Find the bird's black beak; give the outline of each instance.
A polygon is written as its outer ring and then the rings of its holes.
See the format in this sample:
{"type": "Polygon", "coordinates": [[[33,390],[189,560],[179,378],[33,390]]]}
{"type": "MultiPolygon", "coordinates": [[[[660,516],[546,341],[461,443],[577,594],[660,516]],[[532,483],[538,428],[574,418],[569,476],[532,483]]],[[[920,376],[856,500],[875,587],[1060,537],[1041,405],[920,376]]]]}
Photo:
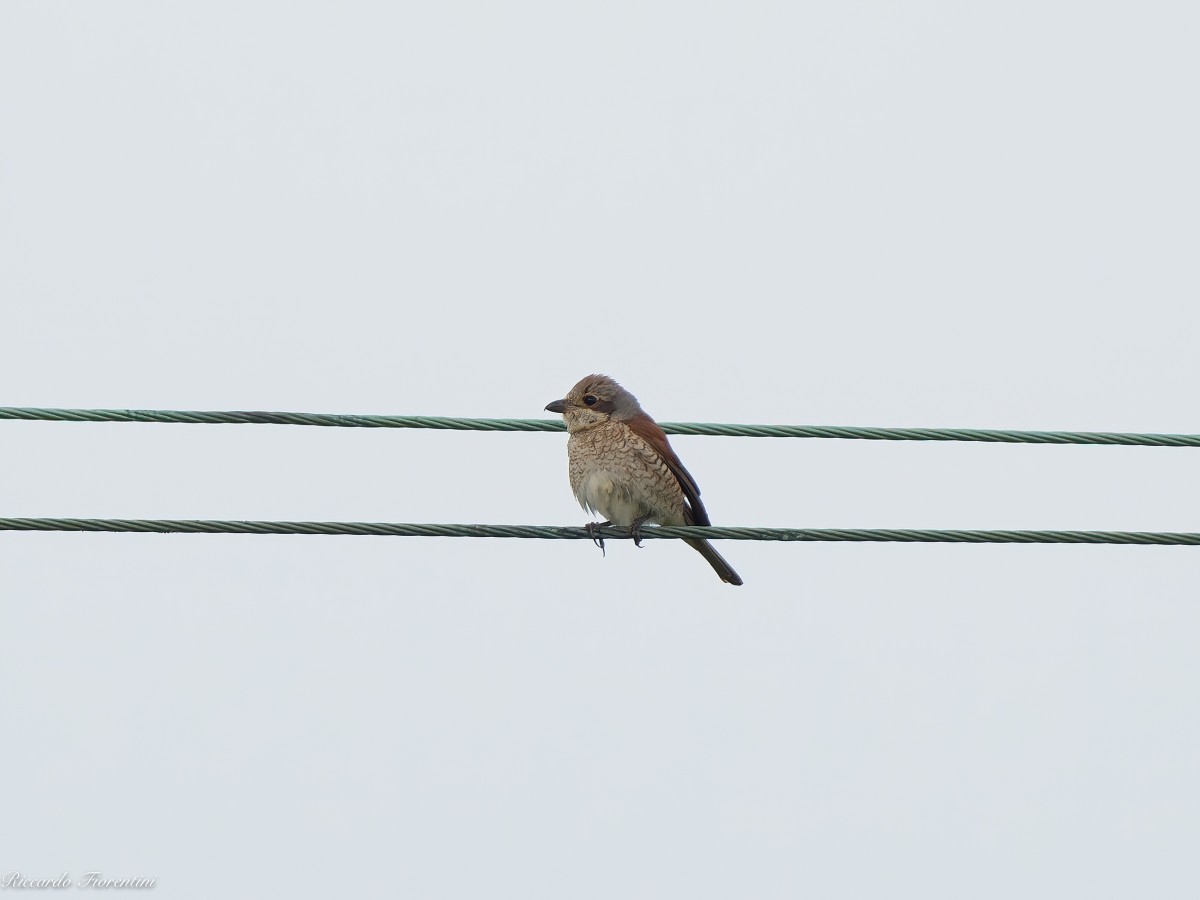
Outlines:
{"type": "Polygon", "coordinates": [[[556,413],[563,413],[565,408],[565,400],[556,400],[546,405],[545,410],[556,413]]]}

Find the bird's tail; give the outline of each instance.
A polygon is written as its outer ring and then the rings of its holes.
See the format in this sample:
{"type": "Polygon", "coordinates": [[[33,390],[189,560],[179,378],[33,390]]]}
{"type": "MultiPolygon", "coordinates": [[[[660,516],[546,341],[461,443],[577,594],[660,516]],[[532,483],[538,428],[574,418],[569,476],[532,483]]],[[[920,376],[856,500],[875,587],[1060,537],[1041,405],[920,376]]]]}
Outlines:
{"type": "Polygon", "coordinates": [[[724,582],[739,586],[743,584],[742,579],[730,565],[717,551],[709,541],[701,539],[685,539],[685,542],[698,551],[709,563],[724,582]]]}

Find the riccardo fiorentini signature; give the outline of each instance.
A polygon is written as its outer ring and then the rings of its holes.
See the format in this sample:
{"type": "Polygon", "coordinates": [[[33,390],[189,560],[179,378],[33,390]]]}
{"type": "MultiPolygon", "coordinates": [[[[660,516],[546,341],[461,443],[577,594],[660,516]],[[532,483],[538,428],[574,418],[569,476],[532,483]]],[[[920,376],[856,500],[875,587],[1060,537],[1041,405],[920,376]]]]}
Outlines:
{"type": "Polygon", "coordinates": [[[154,888],[157,880],[157,876],[109,877],[99,871],[84,872],[78,879],[73,879],[67,871],[56,877],[34,877],[13,871],[4,873],[0,878],[0,889],[51,889],[76,887],[80,888],[117,889],[127,888],[140,889],[154,888]]]}

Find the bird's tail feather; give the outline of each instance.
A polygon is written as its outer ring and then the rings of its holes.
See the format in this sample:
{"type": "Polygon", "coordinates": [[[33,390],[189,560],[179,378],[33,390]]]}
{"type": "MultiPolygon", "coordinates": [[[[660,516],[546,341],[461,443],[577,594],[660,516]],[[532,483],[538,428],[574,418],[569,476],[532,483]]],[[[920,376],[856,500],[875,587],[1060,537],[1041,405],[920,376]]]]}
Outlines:
{"type": "Polygon", "coordinates": [[[709,563],[724,582],[739,586],[743,584],[742,579],[730,565],[717,551],[709,541],[701,539],[685,539],[685,542],[698,551],[709,563]]]}

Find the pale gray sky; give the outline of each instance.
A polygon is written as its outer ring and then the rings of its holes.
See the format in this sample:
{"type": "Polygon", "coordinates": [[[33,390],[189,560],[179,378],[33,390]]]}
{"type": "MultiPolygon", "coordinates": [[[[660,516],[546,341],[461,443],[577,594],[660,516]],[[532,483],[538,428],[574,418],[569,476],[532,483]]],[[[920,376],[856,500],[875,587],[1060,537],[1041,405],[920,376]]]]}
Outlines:
{"type": "MultiPolygon", "coordinates": [[[[7,2],[0,11],[0,405],[251,409],[532,417],[589,371],[613,374],[662,420],[1200,432],[1196,406],[1200,223],[1199,14],[1191,3],[436,3],[243,3],[7,2]]],[[[695,553],[676,542],[611,543],[606,559],[585,542],[0,533],[0,751],[4,775],[0,874],[157,876],[156,896],[654,897],[1195,897],[1199,810],[1200,549],[1179,548],[720,544],[747,586],[723,586],[695,553]]],[[[0,515],[259,518],[583,524],[567,483],[564,435],[0,422],[0,515]]],[[[737,525],[1199,530],[1195,450],[675,438],[716,523],[737,525]]]]}

